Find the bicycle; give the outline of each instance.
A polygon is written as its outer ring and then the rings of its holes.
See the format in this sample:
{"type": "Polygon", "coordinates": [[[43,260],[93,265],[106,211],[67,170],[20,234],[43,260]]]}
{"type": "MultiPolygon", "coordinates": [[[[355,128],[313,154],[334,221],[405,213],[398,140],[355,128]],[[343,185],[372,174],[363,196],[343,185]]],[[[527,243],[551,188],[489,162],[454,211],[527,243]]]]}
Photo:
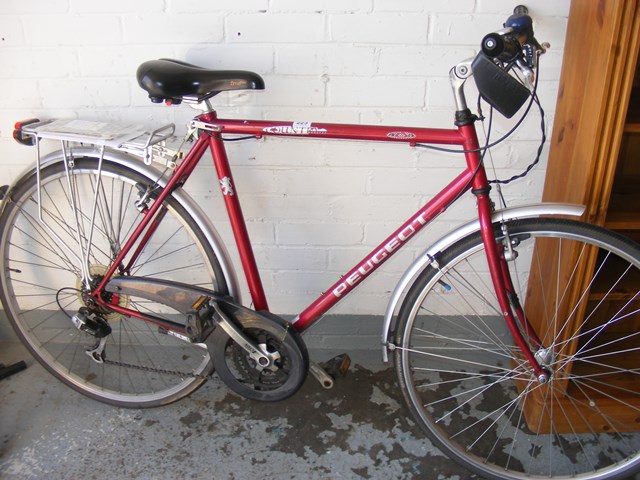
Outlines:
{"type": "Polygon", "coordinates": [[[620,299],[620,286],[640,273],[640,246],[620,235],[575,219],[584,211],[577,205],[543,204],[494,209],[483,156],[494,143],[479,144],[475,124],[478,119],[467,106],[463,85],[473,76],[483,100],[507,118],[536,101],[537,64],[545,48],[536,41],[527,8],[518,6],[502,30],[485,36],[478,56],[455,65],[450,74],[456,107],[455,128],[447,129],[219,119],[209,100],[225,90],[264,89],[262,78],[253,72],[207,70],[175,60],[153,60],[139,66],[137,80],[153,102],[186,103],[202,111],[190,123],[185,140],[194,142],[186,154],[165,145],[175,128],[170,124],[151,132],[90,122],[30,120],[16,124],[15,139],[36,148],[38,161],[5,190],[0,215],[1,300],[12,326],[38,362],[64,383],[94,399],[123,407],[151,407],[169,404],[193,392],[216,372],[224,384],[245,398],[275,402],[295,394],[310,372],[328,387],[334,379],[310,359],[301,334],[468,190],[477,198],[477,219],[446,234],[415,261],[396,286],[388,305],[381,338],[383,359],[393,356],[400,388],[416,421],[438,448],[472,471],[487,478],[625,478],[640,469],[638,422],[637,368],[626,366],[625,356],[639,347],[636,331],[614,336],[637,315],[636,290],[609,309],[607,299],[620,299]],[[466,168],[290,323],[270,313],[225,150],[225,142],[266,136],[361,140],[454,150],[464,155],[466,168]],[[210,221],[182,188],[207,149],[211,152],[254,308],[242,306],[237,279],[225,246],[210,221]],[[41,158],[40,142],[59,139],[62,149],[41,158]],[[586,271],[583,259],[595,265],[593,276],[583,285],[579,280],[586,271]],[[550,270],[542,270],[540,258],[553,259],[550,270]],[[615,406],[615,415],[601,408],[606,401],[615,406]],[[596,282],[602,294],[596,299],[590,293],[596,282]]]}

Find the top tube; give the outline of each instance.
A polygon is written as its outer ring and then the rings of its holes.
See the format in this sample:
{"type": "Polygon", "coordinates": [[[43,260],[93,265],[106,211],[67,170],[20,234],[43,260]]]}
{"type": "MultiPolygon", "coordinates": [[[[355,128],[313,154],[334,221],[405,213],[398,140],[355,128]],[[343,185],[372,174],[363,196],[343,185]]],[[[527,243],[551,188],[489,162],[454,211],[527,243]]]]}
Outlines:
{"type": "Polygon", "coordinates": [[[418,143],[425,143],[455,145],[464,145],[466,139],[459,129],[424,128],[341,124],[306,122],[275,121],[241,120],[219,119],[214,111],[197,116],[191,124],[195,128],[221,134],[232,134],[251,135],[256,137],[273,136],[356,140],[407,143],[412,146],[418,143]]]}

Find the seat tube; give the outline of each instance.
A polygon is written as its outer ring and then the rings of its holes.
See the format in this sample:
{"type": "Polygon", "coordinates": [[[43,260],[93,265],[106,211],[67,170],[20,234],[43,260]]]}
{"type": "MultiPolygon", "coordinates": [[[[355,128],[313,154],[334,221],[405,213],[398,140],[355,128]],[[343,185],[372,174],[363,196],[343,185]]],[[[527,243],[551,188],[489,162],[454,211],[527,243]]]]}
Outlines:
{"type": "Polygon", "coordinates": [[[210,146],[214,163],[218,177],[219,183],[229,217],[232,229],[255,310],[268,311],[268,305],[252,248],[234,181],[223,141],[220,136],[210,135],[210,146]]]}

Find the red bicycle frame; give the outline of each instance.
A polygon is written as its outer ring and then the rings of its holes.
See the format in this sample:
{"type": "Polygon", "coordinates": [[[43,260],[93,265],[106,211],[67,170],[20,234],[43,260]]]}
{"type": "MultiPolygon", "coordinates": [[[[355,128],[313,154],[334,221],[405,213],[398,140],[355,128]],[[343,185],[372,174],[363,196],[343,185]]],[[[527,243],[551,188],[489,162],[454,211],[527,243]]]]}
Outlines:
{"type": "MultiPolygon", "coordinates": [[[[219,119],[214,111],[197,116],[191,124],[200,132],[195,144],[167,183],[124,246],[93,295],[102,304],[101,293],[108,281],[118,269],[127,274],[125,264],[132,265],[135,258],[125,263],[125,258],[138,243],[133,257],[152,235],[156,216],[161,213],[164,200],[187,180],[206,150],[210,148],[254,308],[259,311],[268,311],[268,304],[247,230],[224,144],[223,135],[247,135],[256,137],[273,136],[358,140],[402,143],[413,146],[419,143],[459,146],[464,152],[466,167],[461,173],[371,252],[298,315],[293,325],[300,332],[304,331],[391,257],[415,234],[423,228],[462,194],[470,189],[477,198],[477,208],[482,236],[495,291],[506,322],[516,342],[539,376],[545,373],[533,356],[516,324],[505,286],[511,285],[510,279],[505,280],[504,261],[497,246],[491,220],[492,204],[489,195],[490,188],[480,156],[477,135],[472,120],[456,129],[442,129],[299,122],[257,121],[219,119]]],[[[108,307],[123,314],[136,316],[148,321],[155,321],[126,308],[109,303],[108,307]]],[[[163,326],[182,332],[182,325],[162,321],[163,326]]],[[[532,331],[522,313],[518,311],[518,320],[523,324],[525,331],[532,331]]]]}

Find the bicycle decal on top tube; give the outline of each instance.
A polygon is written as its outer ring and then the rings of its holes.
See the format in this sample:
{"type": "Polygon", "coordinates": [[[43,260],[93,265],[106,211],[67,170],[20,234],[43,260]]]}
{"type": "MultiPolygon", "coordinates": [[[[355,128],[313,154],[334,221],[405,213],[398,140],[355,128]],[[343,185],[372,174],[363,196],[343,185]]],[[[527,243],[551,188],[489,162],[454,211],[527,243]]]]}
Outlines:
{"type": "Polygon", "coordinates": [[[263,132],[272,134],[291,135],[302,135],[302,136],[310,134],[322,134],[327,132],[326,128],[314,127],[311,122],[294,122],[290,125],[278,125],[263,128],[263,132]]]}

